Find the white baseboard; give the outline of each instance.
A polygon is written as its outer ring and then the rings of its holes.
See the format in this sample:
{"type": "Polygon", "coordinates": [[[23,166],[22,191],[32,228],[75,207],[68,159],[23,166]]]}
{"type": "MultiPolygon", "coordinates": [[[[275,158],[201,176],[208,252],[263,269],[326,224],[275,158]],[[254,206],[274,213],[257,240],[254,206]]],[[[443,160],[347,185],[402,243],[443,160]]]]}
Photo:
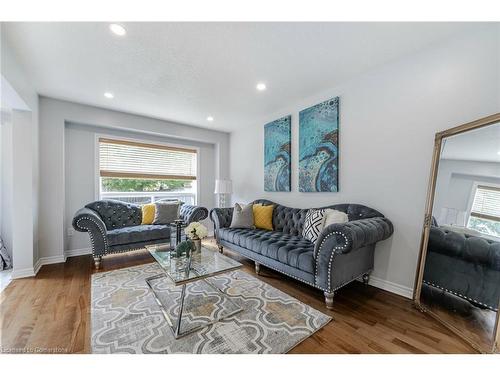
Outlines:
{"type": "Polygon", "coordinates": [[[66,258],[78,256],[91,254],[92,252],[91,248],[82,248],[80,249],[76,249],[66,250],[65,253],[66,258]]]}
{"type": "Polygon", "coordinates": [[[17,270],[13,270],[11,276],[12,279],[16,279],[36,276],[42,266],[51,264],[64,263],[68,257],[80,256],[81,255],[91,254],[91,248],[84,248],[82,249],[76,249],[65,251],[64,255],[60,255],[40,258],[35,264],[34,267],[17,270]]]}
{"type": "Polygon", "coordinates": [[[409,299],[413,299],[413,289],[405,286],[388,281],[374,276],[370,276],[369,285],[379,288],[384,290],[404,297],[409,299]]]}
{"type": "Polygon", "coordinates": [[[34,267],[29,267],[27,268],[15,270],[12,270],[11,277],[11,279],[17,279],[21,278],[32,277],[36,275],[34,267]]]}
{"type": "Polygon", "coordinates": [[[65,257],[61,255],[57,256],[45,257],[38,259],[34,266],[35,267],[30,267],[22,269],[15,269],[12,271],[11,278],[16,279],[36,276],[42,266],[50,264],[61,263],[65,261],[65,257]]]}
{"type": "Polygon", "coordinates": [[[46,265],[60,263],[64,263],[66,259],[64,255],[58,255],[56,256],[44,257],[40,258],[36,265],[35,270],[37,273],[41,266],[46,265]]]}
{"type": "Polygon", "coordinates": [[[35,263],[34,270],[35,276],[38,273],[42,266],[42,260],[41,258],[35,263]]]}

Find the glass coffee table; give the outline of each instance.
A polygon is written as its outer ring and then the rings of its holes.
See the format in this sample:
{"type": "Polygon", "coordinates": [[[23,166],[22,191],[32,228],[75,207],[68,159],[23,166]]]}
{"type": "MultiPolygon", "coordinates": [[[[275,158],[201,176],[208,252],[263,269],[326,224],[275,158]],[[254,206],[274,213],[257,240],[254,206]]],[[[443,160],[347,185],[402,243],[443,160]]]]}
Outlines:
{"type": "Polygon", "coordinates": [[[192,253],[189,257],[184,256],[180,257],[176,257],[170,247],[170,243],[151,245],[146,247],[150,253],[160,266],[163,272],[154,276],[150,277],[145,280],[161,310],[176,339],[184,336],[243,311],[241,307],[234,302],[233,298],[228,295],[207,279],[211,278],[210,277],[231,271],[242,267],[242,264],[218,252],[202,246],[200,251],[192,253]],[[203,281],[212,289],[222,297],[227,299],[227,302],[235,308],[235,310],[222,314],[216,318],[195,326],[184,332],[181,332],[181,325],[187,285],[197,281],[203,281]],[[177,304],[179,308],[176,324],[174,324],[158,294],[155,290],[151,282],[161,278],[167,278],[171,280],[175,287],[182,286],[181,294],[177,304]]]}

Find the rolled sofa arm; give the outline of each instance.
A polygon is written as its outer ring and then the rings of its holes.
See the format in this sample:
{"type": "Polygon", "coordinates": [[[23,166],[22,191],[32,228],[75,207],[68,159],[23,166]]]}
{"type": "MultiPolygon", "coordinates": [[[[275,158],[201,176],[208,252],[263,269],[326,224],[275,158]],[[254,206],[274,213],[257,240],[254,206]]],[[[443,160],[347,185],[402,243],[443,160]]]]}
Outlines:
{"type": "Polygon", "coordinates": [[[215,208],[210,211],[210,218],[214,224],[214,225],[216,229],[220,228],[229,227],[231,223],[234,208],[230,207],[232,208],[215,208]]]}
{"type": "MultiPolygon", "coordinates": [[[[393,225],[389,220],[383,217],[376,217],[352,221],[341,224],[332,224],[325,228],[320,234],[316,243],[314,251],[315,267],[315,282],[318,287],[328,291],[332,290],[332,271],[335,267],[337,257],[347,257],[348,253],[385,239],[391,236],[393,232],[393,225]]],[[[346,281],[352,276],[348,274],[346,281]]]]}
{"type": "Polygon", "coordinates": [[[180,210],[180,217],[184,222],[188,224],[192,222],[204,220],[208,217],[208,209],[204,207],[198,206],[182,204],[180,210]]]}
{"type": "Polygon", "coordinates": [[[384,217],[375,217],[366,219],[356,220],[340,224],[333,224],[323,229],[319,236],[315,246],[314,253],[315,258],[321,257],[328,261],[332,252],[345,254],[351,251],[389,238],[393,233],[394,229],[391,221],[384,217]]]}
{"type": "Polygon", "coordinates": [[[229,227],[231,223],[234,208],[215,208],[210,211],[210,218],[214,225],[214,233],[216,241],[218,242],[219,234],[219,228],[229,227]]]}
{"type": "Polygon", "coordinates": [[[75,230],[81,232],[88,232],[91,240],[92,250],[94,256],[102,256],[107,252],[108,246],[106,234],[107,234],[106,226],[98,214],[93,210],[86,208],[82,208],[76,212],[72,222],[72,225],[75,230]]]}

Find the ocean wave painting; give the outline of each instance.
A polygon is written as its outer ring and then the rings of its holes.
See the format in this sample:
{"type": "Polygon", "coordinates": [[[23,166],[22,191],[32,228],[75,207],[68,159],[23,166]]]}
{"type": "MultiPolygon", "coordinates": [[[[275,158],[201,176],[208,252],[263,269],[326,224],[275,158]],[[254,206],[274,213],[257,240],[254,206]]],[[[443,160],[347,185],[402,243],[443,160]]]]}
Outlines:
{"type": "Polygon", "coordinates": [[[299,116],[299,192],[335,192],[339,191],[338,179],[338,159],[339,155],[338,142],[339,120],[339,98],[337,97],[300,111],[299,116]]]}
{"type": "Polygon", "coordinates": [[[264,130],[264,154],[264,190],[269,192],[284,191],[290,192],[291,188],[291,166],[290,162],[291,158],[291,116],[286,116],[265,125],[264,130]]]}

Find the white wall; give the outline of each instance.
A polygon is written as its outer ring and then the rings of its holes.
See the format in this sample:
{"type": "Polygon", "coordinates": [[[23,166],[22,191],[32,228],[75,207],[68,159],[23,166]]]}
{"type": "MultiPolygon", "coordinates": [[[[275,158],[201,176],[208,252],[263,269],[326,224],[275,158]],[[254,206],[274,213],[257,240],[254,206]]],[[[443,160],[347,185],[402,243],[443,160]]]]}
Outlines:
{"type": "Polygon", "coordinates": [[[452,208],[458,211],[464,212],[468,210],[468,205],[471,198],[471,193],[475,182],[482,183],[487,183],[500,184],[500,163],[492,162],[441,159],[439,164],[433,212],[439,224],[453,224],[443,222],[441,215],[443,208],[452,208]]]}
{"type": "Polygon", "coordinates": [[[6,189],[8,194],[2,193],[2,208],[7,207],[6,211],[2,209],[2,235],[10,245],[13,258],[14,269],[12,274],[13,278],[33,275],[36,271],[36,264],[38,257],[38,194],[39,190],[38,141],[39,128],[38,113],[38,95],[34,89],[24,67],[14,52],[10,42],[1,30],[4,24],[0,24],[1,48],[2,108],[7,107],[11,112],[11,129],[7,130],[8,136],[2,140],[3,147],[7,141],[12,144],[6,148],[10,153],[10,157],[3,158],[5,150],[2,150],[2,170],[7,170],[8,179],[2,178],[2,190],[6,189]],[[4,199],[11,199],[11,202],[5,202],[4,199]]]}
{"type": "MultiPolygon", "coordinates": [[[[174,139],[135,132],[116,130],[86,125],[67,123],[65,133],[65,200],[66,204],[65,211],[65,251],[70,254],[80,254],[91,248],[88,233],[75,232],[72,236],[68,236],[68,230],[71,226],[73,216],[76,211],[95,199],[95,190],[96,166],[95,140],[96,134],[103,135],[129,138],[138,140],[164,143],[195,147],[199,149],[198,157],[200,162],[198,204],[211,210],[215,205],[214,187],[215,183],[215,165],[216,157],[214,144],[174,139]]],[[[205,225],[212,230],[212,222],[206,218],[205,225]]]]}
{"type": "Polygon", "coordinates": [[[12,235],[13,231],[12,226],[13,187],[13,167],[12,120],[12,110],[2,109],[1,114],[1,122],[0,126],[1,142],[0,166],[1,170],[0,183],[1,181],[0,204],[0,215],[1,219],[0,234],[4,242],[6,249],[12,257],[12,246],[13,240],[12,235]]]}
{"type": "MultiPolygon", "coordinates": [[[[4,144],[5,140],[5,136],[2,136],[3,130],[3,124],[7,121],[5,118],[10,115],[10,111],[5,110],[0,107],[0,235],[1,237],[4,220],[3,219],[4,210],[4,206],[3,208],[4,202],[3,193],[5,189],[2,183],[5,179],[4,173],[4,161],[6,157],[5,150],[5,146],[4,144]]],[[[0,89],[0,96],[1,94],[1,87],[0,89]]]]}
{"type": "Polygon", "coordinates": [[[35,226],[34,209],[36,202],[33,192],[33,157],[32,150],[27,147],[31,146],[33,127],[32,112],[14,110],[12,113],[12,155],[13,166],[12,171],[12,226],[12,251],[13,269],[12,278],[32,276],[38,271],[35,270],[36,254],[34,250],[36,247],[34,230],[35,226]]]}
{"type": "Polygon", "coordinates": [[[234,185],[233,201],[247,202],[257,198],[266,198],[288,206],[305,208],[347,202],[364,204],[379,210],[394,222],[395,235],[377,246],[373,283],[410,297],[415,275],[434,136],[436,132],[500,111],[500,29],[494,25],[474,34],[461,37],[383,66],[340,86],[275,111],[255,121],[245,129],[231,134],[231,175],[234,185]],[[340,193],[298,193],[298,111],[335,96],[340,96],[340,193]],[[263,124],[288,114],[292,114],[292,193],[269,193],[263,191],[263,124]]]}
{"type": "MultiPolygon", "coordinates": [[[[68,221],[66,206],[75,205],[74,202],[66,204],[66,166],[68,162],[74,163],[75,155],[68,155],[65,151],[65,127],[66,123],[84,124],[116,130],[137,132],[151,136],[167,137],[176,141],[189,141],[212,144],[214,149],[214,168],[215,178],[227,178],[229,173],[229,137],[227,133],[214,131],[106,109],[43,97],[40,97],[40,206],[39,239],[40,256],[48,262],[56,262],[64,260],[66,240],[66,229],[68,221]]],[[[78,204],[88,197],[83,190],[78,190],[78,204]]],[[[81,246],[76,243],[70,246],[81,246]]],[[[69,146],[68,153],[72,151],[69,146]]],[[[214,178],[210,176],[209,181],[214,178]]]]}

